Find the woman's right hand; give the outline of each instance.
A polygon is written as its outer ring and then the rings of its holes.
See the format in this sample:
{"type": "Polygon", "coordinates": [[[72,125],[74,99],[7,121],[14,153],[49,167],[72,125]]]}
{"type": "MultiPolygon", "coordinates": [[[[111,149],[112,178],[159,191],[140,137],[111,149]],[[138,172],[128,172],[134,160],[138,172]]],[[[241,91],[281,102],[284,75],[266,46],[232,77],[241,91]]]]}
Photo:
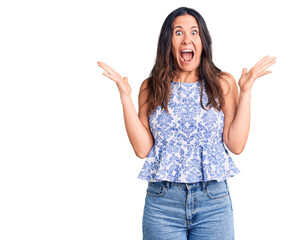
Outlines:
{"type": "Polygon", "coordinates": [[[100,61],[98,61],[98,66],[105,70],[107,72],[102,74],[107,77],[116,82],[117,85],[119,90],[120,94],[121,97],[126,96],[130,96],[132,90],[128,82],[128,78],[127,77],[123,77],[110,67],[106,64],[100,61]]]}

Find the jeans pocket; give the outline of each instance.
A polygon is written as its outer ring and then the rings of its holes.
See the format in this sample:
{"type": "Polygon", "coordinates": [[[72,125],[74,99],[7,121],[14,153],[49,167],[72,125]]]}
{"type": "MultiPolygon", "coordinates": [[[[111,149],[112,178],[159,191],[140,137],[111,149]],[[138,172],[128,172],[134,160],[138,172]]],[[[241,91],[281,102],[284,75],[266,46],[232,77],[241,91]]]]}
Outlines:
{"type": "Polygon", "coordinates": [[[165,183],[159,182],[148,182],[147,195],[151,196],[152,197],[160,197],[164,196],[166,192],[166,188],[164,184],[165,183]]]}
{"type": "Polygon", "coordinates": [[[226,197],[229,193],[229,188],[228,190],[227,182],[225,181],[218,182],[216,181],[211,181],[213,182],[209,182],[206,187],[206,192],[207,196],[211,199],[217,199],[226,197]]]}

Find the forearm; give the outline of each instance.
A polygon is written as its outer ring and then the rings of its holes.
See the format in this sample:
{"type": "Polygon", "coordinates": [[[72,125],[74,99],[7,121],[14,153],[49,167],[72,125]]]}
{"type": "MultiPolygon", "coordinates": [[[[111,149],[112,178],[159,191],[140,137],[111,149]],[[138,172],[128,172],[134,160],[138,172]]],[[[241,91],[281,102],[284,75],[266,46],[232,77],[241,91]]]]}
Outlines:
{"type": "Polygon", "coordinates": [[[139,118],[132,100],[131,96],[121,96],[121,100],[123,108],[124,120],[127,133],[128,137],[133,148],[137,156],[142,158],[142,157],[146,155],[147,151],[148,153],[152,147],[152,143],[150,139],[149,138],[147,131],[141,122],[139,118]]]}
{"type": "Polygon", "coordinates": [[[240,92],[238,108],[237,109],[236,115],[231,125],[230,126],[228,135],[229,149],[237,154],[241,153],[245,147],[249,133],[250,125],[250,112],[251,96],[251,92],[249,91],[247,92],[240,92]]]}

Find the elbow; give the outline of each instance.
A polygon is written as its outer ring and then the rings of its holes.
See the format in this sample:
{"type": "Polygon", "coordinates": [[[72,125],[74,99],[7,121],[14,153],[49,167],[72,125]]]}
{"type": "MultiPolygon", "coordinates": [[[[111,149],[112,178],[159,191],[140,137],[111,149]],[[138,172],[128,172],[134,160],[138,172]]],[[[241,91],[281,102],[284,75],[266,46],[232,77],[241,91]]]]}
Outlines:
{"type": "Polygon", "coordinates": [[[232,148],[232,152],[236,155],[239,155],[243,152],[244,148],[244,146],[240,147],[237,147],[233,149],[232,148]]]}
{"type": "Polygon", "coordinates": [[[142,159],[146,158],[149,154],[152,148],[152,145],[150,148],[142,150],[143,151],[135,151],[137,157],[142,159]]]}
{"type": "Polygon", "coordinates": [[[143,154],[139,152],[135,152],[137,157],[140,157],[138,158],[143,159],[147,157],[149,155],[147,154],[143,154]]]}
{"type": "Polygon", "coordinates": [[[135,151],[136,156],[140,158],[141,159],[143,159],[147,157],[152,147],[150,147],[150,148],[139,151],[140,150],[135,151]]]}
{"type": "Polygon", "coordinates": [[[243,151],[244,150],[240,150],[238,151],[237,151],[232,152],[236,155],[240,155],[243,151]]]}
{"type": "Polygon", "coordinates": [[[149,154],[154,145],[154,139],[153,141],[141,144],[140,147],[140,148],[135,149],[135,153],[138,158],[142,159],[146,158],[149,154]]]}
{"type": "Polygon", "coordinates": [[[230,151],[231,152],[236,155],[240,155],[243,151],[245,146],[242,144],[230,144],[229,141],[225,141],[226,146],[227,146],[230,151]]]}

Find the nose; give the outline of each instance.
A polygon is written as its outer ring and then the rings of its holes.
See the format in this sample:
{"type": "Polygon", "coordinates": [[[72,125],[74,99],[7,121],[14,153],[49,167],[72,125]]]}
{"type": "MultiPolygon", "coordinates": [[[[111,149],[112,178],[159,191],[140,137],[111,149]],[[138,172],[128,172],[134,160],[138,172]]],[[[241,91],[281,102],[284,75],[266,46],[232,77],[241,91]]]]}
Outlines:
{"type": "Polygon", "coordinates": [[[185,34],[183,38],[182,44],[183,42],[183,44],[187,44],[191,43],[191,37],[187,34],[185,34]]]}

